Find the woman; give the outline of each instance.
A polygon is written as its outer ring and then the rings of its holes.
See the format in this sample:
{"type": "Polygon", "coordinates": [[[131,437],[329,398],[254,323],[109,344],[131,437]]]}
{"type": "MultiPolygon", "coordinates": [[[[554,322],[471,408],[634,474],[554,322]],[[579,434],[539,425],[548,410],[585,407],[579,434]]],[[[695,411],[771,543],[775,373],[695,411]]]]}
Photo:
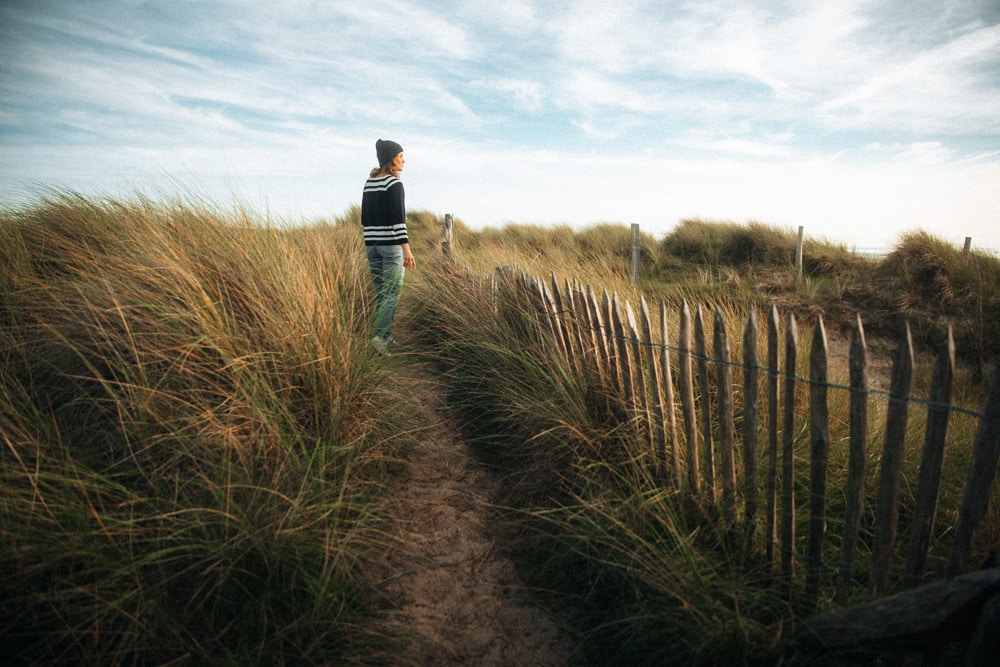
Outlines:
{"type": "Polygon", "coordinates": [[[376,293],[377,318],[373,343],[380,353],[387,354],[391,328],[397,307],[405,269],[415,269],[415,259],[409,247],[405,216],[404,189],[399,177],[404,165],[403,148],[396,142],[379,139],[376,143],[376,152],[379,166],[373,169],[365,184],[362,199],[361,214],[366,252],[376,293]]]}

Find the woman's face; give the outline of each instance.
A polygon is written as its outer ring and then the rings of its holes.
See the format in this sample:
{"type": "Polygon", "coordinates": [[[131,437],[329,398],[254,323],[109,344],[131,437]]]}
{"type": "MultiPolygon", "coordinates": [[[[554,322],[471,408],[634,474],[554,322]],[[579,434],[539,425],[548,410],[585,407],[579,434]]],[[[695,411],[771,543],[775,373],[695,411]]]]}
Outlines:
{"type": "Polygon", "coordinates": [[[393,172],[397,172],[402,171],[405,162],[402,151],[393,158],[390,164],[391,169],[393,172]]]}

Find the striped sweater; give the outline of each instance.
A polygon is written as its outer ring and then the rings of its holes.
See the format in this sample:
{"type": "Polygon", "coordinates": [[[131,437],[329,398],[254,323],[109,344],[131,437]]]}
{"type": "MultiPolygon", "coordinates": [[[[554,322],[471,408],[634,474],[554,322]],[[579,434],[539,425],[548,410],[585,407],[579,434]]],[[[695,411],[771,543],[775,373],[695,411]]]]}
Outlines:
{"type": "Polygon", "coordinates": [[[402,182],[394,176],[390,176],[368,178],[364,187],[361,210],[365,246],[390,245],[401,245],[408,242],[405,215],[404,190],[402,182]]]}

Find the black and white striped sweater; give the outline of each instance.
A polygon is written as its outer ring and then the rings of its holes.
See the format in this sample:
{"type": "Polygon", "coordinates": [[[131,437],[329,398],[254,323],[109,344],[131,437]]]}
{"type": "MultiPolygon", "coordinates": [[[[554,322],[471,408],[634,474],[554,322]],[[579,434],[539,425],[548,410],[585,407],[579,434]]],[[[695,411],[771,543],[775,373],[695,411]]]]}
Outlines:
{"type": "Polygon", "coordinates": [[[408,242],[405,215],[404,188],[402,183],[396,176],[389,176],[368,178],[364,187],[361,213],[365,246],[383,245],[401,245],[408,242]]]}

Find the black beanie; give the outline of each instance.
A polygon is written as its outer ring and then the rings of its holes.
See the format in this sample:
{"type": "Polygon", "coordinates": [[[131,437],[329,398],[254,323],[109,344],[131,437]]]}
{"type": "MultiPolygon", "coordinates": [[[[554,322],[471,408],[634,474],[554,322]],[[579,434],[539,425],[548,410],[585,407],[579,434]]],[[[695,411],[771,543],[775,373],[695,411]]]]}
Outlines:
{"type": "Polygon", "coordinates": [[[379,139],[376,143],[376,150],[379,166],[381,167],[394,159],[396,155],[404,151],[400,144],[390,140],[379,139]]]}

